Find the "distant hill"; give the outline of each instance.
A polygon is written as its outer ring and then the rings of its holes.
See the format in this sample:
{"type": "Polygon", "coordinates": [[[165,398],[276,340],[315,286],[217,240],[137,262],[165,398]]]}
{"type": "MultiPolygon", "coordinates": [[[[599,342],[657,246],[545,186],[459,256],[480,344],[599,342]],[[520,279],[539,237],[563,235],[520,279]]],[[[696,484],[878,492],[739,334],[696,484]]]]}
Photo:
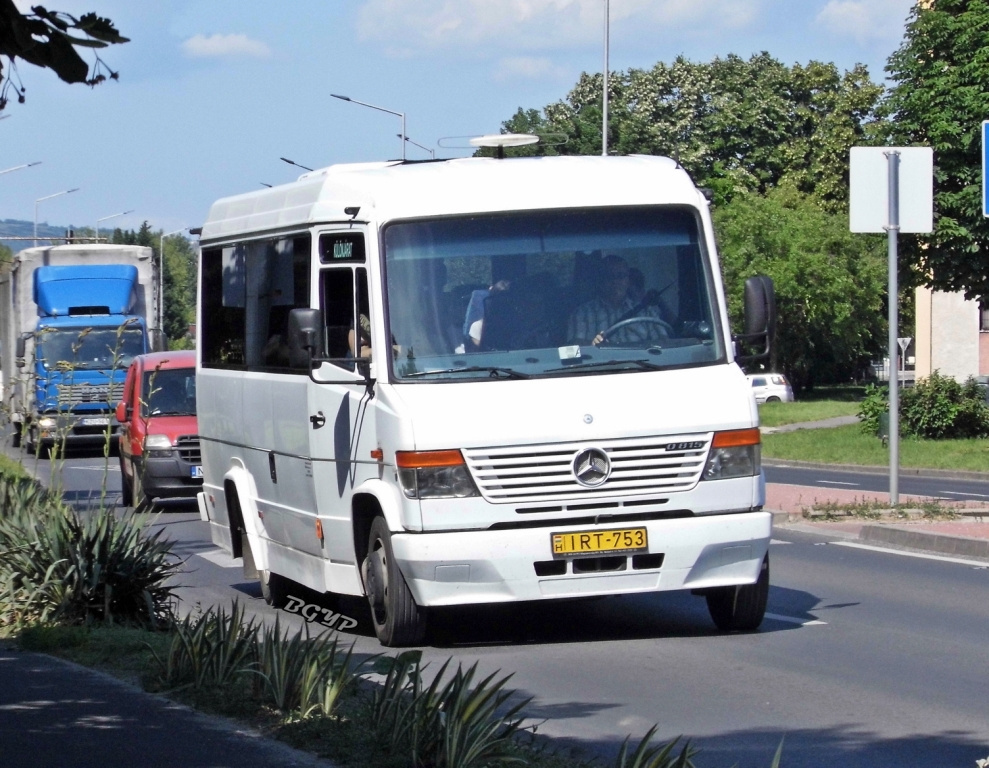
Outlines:
{"type": "MultiPolygon", "coordinates": [[[[33,245],[34,225],[33,221],[2,219],[0,223],[0,244],[8,246],[12,251],[17,252],[33,245]],[[24,239],[7,239],[9,238],[26,238],[24,239]]],[[[56,238],[63,239],[68,231],[83,228],[76,228],[72,226],[56,226],[38,222],[38,235],[39,245],[51,244],[47,238],[56,238]]]]}

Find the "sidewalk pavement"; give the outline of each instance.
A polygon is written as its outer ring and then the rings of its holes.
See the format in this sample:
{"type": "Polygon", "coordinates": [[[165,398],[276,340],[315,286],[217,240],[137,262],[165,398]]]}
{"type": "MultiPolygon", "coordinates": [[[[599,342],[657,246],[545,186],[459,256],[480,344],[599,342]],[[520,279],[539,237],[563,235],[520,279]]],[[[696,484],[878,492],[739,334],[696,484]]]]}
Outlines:
{"type": "Polygon", "coordinates": [[[143,768],[150,765],[159,768],[333,768],[333,764],[224,719],[207,716],[102,673],[50,656],[17,650],[12,643],[0,643],[0,764],[6,768],[143,768]]]}

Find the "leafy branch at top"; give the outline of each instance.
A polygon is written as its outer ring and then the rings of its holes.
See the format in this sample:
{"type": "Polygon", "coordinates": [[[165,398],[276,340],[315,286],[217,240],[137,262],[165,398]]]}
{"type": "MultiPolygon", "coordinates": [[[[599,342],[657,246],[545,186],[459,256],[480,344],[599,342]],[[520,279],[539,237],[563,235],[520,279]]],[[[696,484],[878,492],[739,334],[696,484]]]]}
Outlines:
{"type": "Polygon", "coordinates": [[[76,48],[99,49],[129,41],[117,31],[111,20],[90,12],[78,17],[67,13],[49,10],[41,5],[32,6],[30,13],[21,13],[11,0],[0,0],[0,111],[5,108],[13,90],[19,103],[25,100],[25,89],[17,75],[16,59],[53,71],[66,83],[84,83],[91,86],[104,82],[107,78],[116,80],[118,76],[95,52],[92,70],[76,48]],[[2,61],[7,59],[8,71],[5,78],[2,61]],[[11,79],[11,74],[18,78],[16,86],[11,79]]]}

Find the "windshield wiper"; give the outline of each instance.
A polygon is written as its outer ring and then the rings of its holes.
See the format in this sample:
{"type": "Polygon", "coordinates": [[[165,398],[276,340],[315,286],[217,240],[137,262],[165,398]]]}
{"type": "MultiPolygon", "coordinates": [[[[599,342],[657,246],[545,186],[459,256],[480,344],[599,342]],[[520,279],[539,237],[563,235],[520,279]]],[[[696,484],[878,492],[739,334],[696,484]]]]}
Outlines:
{"type": "Polygon", "coordinates": [[[459,367],[435,370],[421,371],[406,374],[403,378],[416,378],[431,375],[437,375],[455,373],[469,373],[484,372],[489,373],[491,378],[528,379],[530,376],[510,368],[491,366],[472,366],[468,367],[459,367]]]}
{"type": "Polygon", "coordinates": [[[581,372],[595,370],[602,370],[612,368],[619,366],[636,366],[644,370],[654,371],[663,370],[663,366],[640,359],[630,359],[626,360],[616,360],[588,363],[584,363],[569,365],[565,367],[568,371],[581,372]]]}

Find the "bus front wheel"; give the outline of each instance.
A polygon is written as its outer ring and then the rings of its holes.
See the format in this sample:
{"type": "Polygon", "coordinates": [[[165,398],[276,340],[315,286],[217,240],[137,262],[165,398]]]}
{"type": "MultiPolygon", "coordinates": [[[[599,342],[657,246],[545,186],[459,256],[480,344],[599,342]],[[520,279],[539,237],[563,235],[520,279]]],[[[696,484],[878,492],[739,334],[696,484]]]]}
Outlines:
{"type": "Polygon", "coordinates": [[[759,576],[755,583],[747,585],[714,588],[705,592],[709,612],[718,629],[725,632],[742,631],[754,631],[760,626],[765,615],[768,600],[769,582],[769,557],[767,553],[763,561],[759,576]]]}
{"type": "Polygon", "coordinates": [[[376,635],[382,644],[389,647],[411,645],[421,642],[425,636],[426,616],[424,609],[417,604],[394,558],[390,531],[384,518],[378,515],[373,521],[370,529],[367,555],[362,565],[362,575],[376,635]]]}

